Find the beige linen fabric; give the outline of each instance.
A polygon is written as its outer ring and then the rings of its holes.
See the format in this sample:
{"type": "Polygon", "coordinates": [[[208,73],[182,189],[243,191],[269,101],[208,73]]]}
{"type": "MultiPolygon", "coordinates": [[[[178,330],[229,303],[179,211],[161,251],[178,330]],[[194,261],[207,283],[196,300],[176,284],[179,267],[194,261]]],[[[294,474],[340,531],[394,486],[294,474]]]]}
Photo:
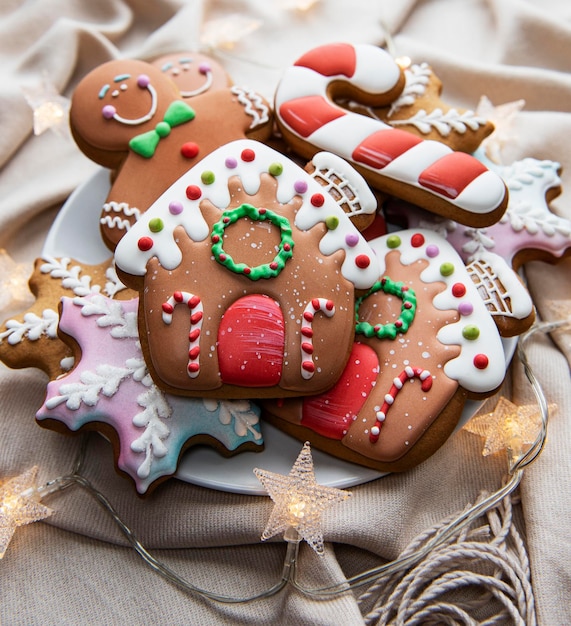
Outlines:
{"type": "MultiPolygon", "coordinates": [[[[112,56],[149,56],[196,45],[202,22],[236,13],[262,21],[262,27],[220,57],[235,82],[254,88],[270,98],[283,69],[310,47],[332,40],[384,44],[383,23],[393,34],[398,53],[432,64],[444,84],[446,103],[474,109],[483,93],[496,105],[522,98],[528,103],[516,123],[514,138],[504,149],[505,162],[530,156],[562,162],[564,193],[552,203],[555,211],[571,220],[571,4],[564,0],[396,0],[389,2],[322,0],[306,13],[297,13],[278,0],[214,0],[202,3],[195,0],[104,0],[84,3],[71,0],[3,0],[0,13],[0,243],[17,261],[31,265],[59,207],[71,191],[96,170],[67,138],[50,131],[33,137],[32,112],[22,96],[22,86],[38,86],[44,74],[67,97],[81,75],[112,56]]],[[[47,522],[18,529],[0,566],[0,618],[2,624],[361,624],[363,618],[351,593],[316,602],[289,588],[273,598],[244,605],[217,605],[179,591],[145,567],[108,518],[86,494],[74,487],[45,500],[56,512],[47,522]]],[[[143,502],[128,483],[114,473],[110,446],[98,436],[90,437],[85,472],[149,549],[197,586],[232,596],[248,596],[268,588],[279,579],[285,548],[281,541],[261,543],[259,538],[272,508],[269,498],[218,492],[172,480],[143,502]]],[[[353,498],[324,514],[325,556],[319,559],[305,544],[300,548],[299,577],[308,588],[344,581],[344,573],[396,558],[413,537],[476,499],[481,490],[498,488],[506,468],[501,458],[481,456],[482,441],[462,430],[421,466],[406,474],[389,476],[352,489],[353,498]]],[[[548,445],[538,462],[526,472],[521,488],[522,509],[539,624],[571,624],[569,593],[571,586],[571,385],[569,363],[559,346],[547,337],[534,341],[529,354],[549,400],[560,406],[550,425],[548,445]]],[[[35,370],[13,371],[0,367],[0,479],[16,475],[32,465],[40,465],[40,482],[66,473],[72,465],[80,442],[39,428],[33,417],[43,398],[46,376],[35,370]]],[[[554,267],[535,262],[526,271],[540,313],[549,300],[571,298],[571,267],[569,260],[554,267]]],[[[510,394],[517,404],[534,401],[520,368],[515,366],[510,394]]]]}

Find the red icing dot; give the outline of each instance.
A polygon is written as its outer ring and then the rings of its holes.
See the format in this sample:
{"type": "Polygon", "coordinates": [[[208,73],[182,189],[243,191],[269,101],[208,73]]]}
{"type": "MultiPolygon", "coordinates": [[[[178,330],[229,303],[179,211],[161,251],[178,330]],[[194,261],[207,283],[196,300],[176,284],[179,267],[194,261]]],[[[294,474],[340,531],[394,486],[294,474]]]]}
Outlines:
{"type": "Polygon", "coordinates": [[[191,142],[185,142],[181,147],[181,152],[182,156],[189,159],[193,158],[197,156],[199,152],[199,147],[197,143],[191,142]]]}
{"type": "Polygon", "coordinates": [[[188,307],[191,309],[197,306],[200,302],[200,297],[196,295],[195,295],[191,297],[188,302],[188,307]]]}
{"type": "Polygon", "coordinates": [[[317,193],[312,195],[310,201],[312,205],[316,207],[320,207],[324,205],[325,199],[323,195],[319,193],[317,193]]]}
{"type": "Polygon", "coordinates": [[[192,342],[193,342],[198,339],[199,336],[201,331],[200,330],[199,328],[196,328],[189,332],[189,341],[192,342]]]}
{"type": "Polygon", "coordinates": [[[196,324],[201,321],[203,317],[203,313],[201,311],[197,311],[197,312],[191,315],[190,320],[192,325],[196,324]]]}
{"type": "Polygon", "coordinates": [[[314,345],[308,342],[302,342],[302,344],[301,346],[304,352],[308,354],[312,354],[314,350],[314,345]]]}
{"type": "Polygon", "coordinates": [[[243,270],[243,274],[248,275],[251,273],[251,268],[249,267],[245,267],[243,270]]]}
{"type": "Polygon", "coordinates": [[[170,303],[166,302],[162,304],[162,309],[165,313],[170,314],[172,314],[174,310],[174,308],[170,303]]]}
{"type": "Polygon", "coordinates": [[[411,245],[416,248],[417,248],[423,245],[425,241],[425,239],[423,235],[419,233],[415,233],[411,238],[411,245]]]}
{"type": "Polygon", "coordinates": [[[477,369],[486,369],[489,363],[489,361],[488,357],[484,354],[479,353],[475,356],[473,361],[474,365],[477,369]]]}
{"type": "Polygon", "coordinates": [[[304,370],[309,372],[312,373],[315,371],[315,366],[313,362],[311,361],[306,361],[302,362],[302,367],[304,370]]]}
{"type": "Polygon", "coordinates": [[[369,266],[371,261],[369,257],[368,256],[364,254],[359,254],[355,259],[355,265],[361,269],[365,269],[369,266]]]}
{"type": "Polygon", "coordinates": [[[314,333],[312,328],[310,327],[302,327],[301,332],[302,335],[309,338],[312,338],[314,333]]]}
{"type": "Polygon", "coordinates": [[[244,149],[241,154],[241,159],[246,162],[250,162],[254,161],[255,157],[255,153],[254,150],[250,149],[244,149]]]}
{"type": "Polygon", "coordinates": [[[327,310],[333,310],[334,306],[334,302],[331,300],[327,300],[326,305],[325,305],[327,310]]]}
{"type": "Polygon", "coordinates": [[[463,297],[466,293],[466,288],[464,284],[462,283],[455,283],[452,287],[452,294],[456,297],[463,297]]]}
{"type": "Polygon", "coordinates": [[[189,350],[189,358],[193,360],[196,360],[198,357],[200,353],[200,348],[199,346],[195,346],[189,350]]]}
{"type": "Polygon", "coordinates": [[[182,302],[184,298],[182,292],[180,291],[176,291],[173,293],[173,297],[174,299],[177,303],[181,303],[182,302]]]}
{"type": "Polygon", "coordinates": [[[195,185],[189,185],[186,189],[186,194],[188,199],[192,200],[196,200],[200,198],[202,194],[201,188],[195,185]]]}
{"type": "Polygon", "coordinates": [[[220,239],[219,235],[215,235],[217,234],[213,235],[211,239],[213,243],[217,243],[221,240],[220,239]]]}
{"type": "Polygon", "coordinates": [[[141,237],[138,242],[138,246],[141,251],[146,251],[150,250],[153,246],[154,243],[151,237],[141,237]]]}
{"type": "Polygon", "coordinates": [[[194,362],[188,364],[188,370],[189,372],[194,373],[198,372],[200,367],[198,363],[194,362]]]}

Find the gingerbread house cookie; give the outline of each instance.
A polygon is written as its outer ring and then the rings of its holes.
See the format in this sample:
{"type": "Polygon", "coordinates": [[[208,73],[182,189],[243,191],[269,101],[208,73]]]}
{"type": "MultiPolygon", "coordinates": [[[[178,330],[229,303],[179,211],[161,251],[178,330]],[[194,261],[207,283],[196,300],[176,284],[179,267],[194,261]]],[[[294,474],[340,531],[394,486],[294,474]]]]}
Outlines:
{"type": "Polygon", "coordinates": [[[340,458],[383,471],[402,471],[420,463],[439,448],[456,426],[467,398],[481,398],[491,394],[502,384],[506,369],[506,357],[502,341],[493,318],[459,255],[446,240],[432,231],[413,229],[383,236],[371,242],[378,261],[378,280],[369,291],[356,300],[354,319],[357,333],[350,358],[341,378],[330,391],[313,397],[264,401],[263,416],[279,428],[340,458]]]}
{"type": "MultiPolygon", "coordinates": [[[[239,140],[226,145],[209,155],[165,192],[117,245],[115,259],[122,279],[140,292],[139,320],[143,349],[154,383],[170,393],[211,397],[276,397],[317,393],[331,387],[342,372],[353,342],[353,313],[355,289],[368,289],[378,277],[374,253],[345,212],[346,196],[337,201],[312,176],[278,152],[257,141],[239,140]]],[[[319,171],[325,159],[351,187],[351,209],[374,213],[376,200],[361,177],[345,162],[333,155],[321,157],[319,171]]]]}

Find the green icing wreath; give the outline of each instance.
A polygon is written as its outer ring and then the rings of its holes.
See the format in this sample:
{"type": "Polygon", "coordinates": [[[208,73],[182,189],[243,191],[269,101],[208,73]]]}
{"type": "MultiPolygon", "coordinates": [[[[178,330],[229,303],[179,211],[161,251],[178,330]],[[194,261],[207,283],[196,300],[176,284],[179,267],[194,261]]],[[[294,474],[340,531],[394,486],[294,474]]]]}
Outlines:
{"type": "Polygon", "coordinates": [[[250,204],[245,203],[236,208],[224,211],[220,220],[213,225],[211,234],[212,252],[217,262],[234,272],[243,275],[252,280],[257,280],[261,278],[273,278],[279,275],[288,259],[292,258],[294,242],[292,235],[292,229],[287,218],[279,215],[268,209],[263,208],[259,209],[250,204]],[[278,252],[271,262],[252,267],[244,263],[236,263],[232,257],[223,250],[223,237],[225,229],[243,217],[247,217],[255,221],[263,221],[267,220],[280,229],[281,239],[278,252]]]}
{"type": "Polygon", "coordinates": [[[376,337],[379,339],[395,339],[398,333],[403,334],[407,332],[415,316],[417,299],[415,291],[411,288],[405,286],[403,282],[396,282],[385,276],[371,287],[367,293],[355,300],[355,315],[356,325],[355,330],[356,334],[361,334],[367,337],[376,337]],[[363,321],[359,322],[359,308],[363,301],[371,295],[380,291],[398,297],[402,300],[401,313],[397,320],[392,323],[372,325],[368,322],[363,321]]]}

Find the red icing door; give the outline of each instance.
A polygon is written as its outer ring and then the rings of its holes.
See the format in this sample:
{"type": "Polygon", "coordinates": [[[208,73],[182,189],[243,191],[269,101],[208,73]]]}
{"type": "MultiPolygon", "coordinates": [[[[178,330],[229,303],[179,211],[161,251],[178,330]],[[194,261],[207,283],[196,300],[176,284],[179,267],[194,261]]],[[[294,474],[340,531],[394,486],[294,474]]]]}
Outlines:
{"type": "Polygon", "coordinates": [[[278,384],[281,378],[285,343],[284,321],[282,312],[277,302],[266,295],[256,294],[243,297],[230,306],[223,316],[219,327],[217,344],[220,374],[223,383],[246,387],[270,387],[278,384]]]}
{"type": "Polygon", "coordinates": [[[332,389],[320,395],[308,397],[303,400],[303,412],[301,424],[331,439],[342,439],[345,435],[354,418],[359,412],[374,385],[379,373],[379,361],[376,353],[370,346],[355,342],[353,346],[350,358],[341,377],[332,389]]]}

